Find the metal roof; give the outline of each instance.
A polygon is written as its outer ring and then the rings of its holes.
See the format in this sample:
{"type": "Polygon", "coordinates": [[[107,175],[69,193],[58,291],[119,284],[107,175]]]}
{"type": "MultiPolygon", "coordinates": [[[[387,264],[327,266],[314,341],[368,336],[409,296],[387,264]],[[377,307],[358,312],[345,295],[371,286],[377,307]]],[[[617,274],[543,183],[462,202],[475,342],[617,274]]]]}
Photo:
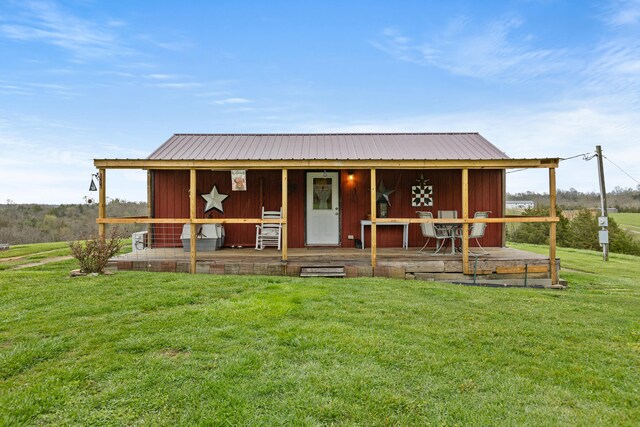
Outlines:
{"type": "Polygon", "coordinates": [[[175,134],[151,154],[147,159],[156,160],[343,160],[445,160],[510,159],[507,155],[492,144],[478,133],[369,133],[339,134],[175,134]]]}

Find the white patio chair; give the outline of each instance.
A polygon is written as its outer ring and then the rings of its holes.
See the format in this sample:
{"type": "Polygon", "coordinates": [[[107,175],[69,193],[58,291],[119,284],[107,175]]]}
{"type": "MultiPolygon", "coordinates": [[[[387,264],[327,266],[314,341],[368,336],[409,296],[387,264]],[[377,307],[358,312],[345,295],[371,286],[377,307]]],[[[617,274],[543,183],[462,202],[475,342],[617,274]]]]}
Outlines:
{"type": "MultiPolygon", "coordinates": [[[[436,251],[432,255],[437,254],[442,248],[446,240],[452,237],[450,228],[440,227],[433,223],[420,223],[422,235],[428,239],[423,246],[418,252],[421,253],[425,249],[431,238],[436,239],[436,251]]],[[[417,211],[419,218],[428,218],[433,219],[433,214],[428,211],[417,211]]]]}
{"type": "MultiPolygon", "coordinates": [[[[256,243],[255,250],[261,250],[268,246],[277,247],[277,250],[281,250],[281,235],[282,225],[279,223],[266,223],[262,224],[256,225],[256,243]]],[[[263,206],[262,209],[262,219],[282,219],[282,208],[278,211],[265,211],[263,206]]]]}
{"type": "MultiPolygon", "coordinates": [[[[484,236],[487,223],[473,223],[470,229],[469,234],[469,239],[475,239],[478,246],[482,254],[489,254],[480,244],[479,240],[484,236]]],[[[481,218],[488,218],[491,211],[479,211],[474,213],[474,219],[481,218]]],[[[456,237],[462,238],[462,231],[461,228],[458,232],[456,237]]],[[[474,253],[470,251],[470,253],[474,253]]]]}
{"type": "Polygon", "coordinates": [[[458,215],[457,210],[438,210],[438,218],[443,219],[454,219],[458,218],[458,215]]]}

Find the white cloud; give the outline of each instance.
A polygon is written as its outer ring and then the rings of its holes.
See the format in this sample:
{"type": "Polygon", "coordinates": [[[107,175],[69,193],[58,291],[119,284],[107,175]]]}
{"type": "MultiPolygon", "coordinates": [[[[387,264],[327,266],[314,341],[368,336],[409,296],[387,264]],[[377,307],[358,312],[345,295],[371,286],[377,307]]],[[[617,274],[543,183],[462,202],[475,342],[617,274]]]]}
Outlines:
{"type": "Polygon", "coordinates": [[[10,82],[0,80],[0,94],[26,96],[42,96],[43,94],[56,95],[65,98],[71,98],[80,94],[70,86],[61,84],[33,82],[10,82]]]}
{"type": "Polygon", "coordinates": [[[581,90],[603,99],[607,99],[615,105],[629,105],[640,106],[640,40],[633,37],[610,37],[597,45],[593,50],[593,58],[580,76],[581,90]]]}
{"type": "Polygon", "coordinates": [[[119,20],[114,19],[107,22],[106,24],[111,27],[123,27],[127,25],[127,24],[125,21],[119,20]]]}
{"type": "Polygon", "coordinates": [[[21,85],[8,82],[4,81],[0,81],[0,94],[7,95],[16,95],[29,96],[34,94],[34,92],[31,88],[27,88],[21,85]]]}
{"type": "Polygon", "coordinates": [[[143,76],[148,79],[159,80],[170,80],[175,79],[183,77],[178,75],[172,74],[164,74],[156,73],[154,74],[150,74],[143,76]]]}
{"type": "Polygon", "coordinates": [[[170,41],[159,41],[154,37],[147,34],[137,35],[137,38],[153,46],[158,47],[162,49],[173,51],[181,51],[186,50],[192,47],[192,43],[186,40],[181,37],[176,37],[170,41]]]}
{"type": "Polygon", "coordinates": [[[84,60],[118,56],[131,53],[130,49],[118,40],[116,34],[112,32],[113,26],[104,26],[99,23],[86,20],[62,11],[53,3],[42,1],[31,1],[22,4],[24,12],[13,15],[11,19],[0,25],[0,33],[11,39],[25,41],[37,41],[57,46],[71,52],[76,60],[84,60]]]}
{"type": "Polygon", "coordinates": [[[214,104],[222,105],[235,104],[243,104],[250,103],[253,101],[251,100],[246,98],[232,97],[231,98],[227,98],[219,100],[213,101],[214,104]]]}
{"type": "Polygon", "coordinates": [[[634,25],[640,22],[640,0],[614,0],[606,9],[603,18],[606,23],[612,26],[625,26],[634,25]]]}
{"type": "Polygon", "coordinates": [[[203,84],[198,82],[172,82],[170,83],[159,83],[152,86],[154,86],[159,88],[180,89],[188,89],[195,88],[203,86],[203,84]]]}
{"type": "Polygon", "coordinates": [[[565,59],[566,52],[561,49],[546,49],[531,47],[530,35],[519,36],[514,33],[522,26],[522,20],[513,17],[495,21],[485,25],[469,26],[470,18],[463,15],[450,21],[440,33],[424,41],[417,41],[401,33],[398,29],[388,28],[384,30],[382,40],[372,42],[373,46],[399,60],[440,68],[456,75],[487,79],[495,78],[520,81],[562,70],[566,66],[565,59]]]}

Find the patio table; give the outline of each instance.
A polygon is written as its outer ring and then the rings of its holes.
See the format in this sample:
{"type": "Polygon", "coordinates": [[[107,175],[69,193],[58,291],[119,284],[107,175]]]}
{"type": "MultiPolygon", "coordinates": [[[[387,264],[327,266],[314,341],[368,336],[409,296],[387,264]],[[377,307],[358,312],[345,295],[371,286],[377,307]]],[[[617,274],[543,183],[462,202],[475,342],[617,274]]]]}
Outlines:
{"type": "MultiPolygon", "coordinates": [[[[403,249],[408,250],[408,234],[409,222],[403,222],[395,221],[393,222],[384,222],[375,224],[378,226],[389,226],[394,225],[399,226],[403,226],[403,249]]],[[[360,236],[362,244],[362,249],[365,250],[365,236],[364,232],[365,226],[371,226],[372,222],[371,220],[361,220],[361,231],[360,236]]]]}

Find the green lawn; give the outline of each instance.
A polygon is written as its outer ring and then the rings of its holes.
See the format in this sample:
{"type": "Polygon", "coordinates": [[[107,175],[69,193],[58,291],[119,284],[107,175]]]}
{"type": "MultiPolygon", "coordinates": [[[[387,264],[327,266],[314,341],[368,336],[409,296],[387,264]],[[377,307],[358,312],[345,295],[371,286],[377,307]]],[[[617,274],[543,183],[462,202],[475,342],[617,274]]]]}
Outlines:
{"type": "Polygon", "coordinates": [[[613,213],[608,215],[613,217],[620,227],[630,232],[636,239],[640,239],[640,213],[613,213]]]}
{"type": "MultiPolygon", "coordinates": [[[[0,424],[36,424],[127,425],[134,424],[293,425],[638,425],[640,421],[640,290],[640,258],[612,254],[612,261],[606,265],[595,252],[558,249],[570,288],[566,291],[467,287],[429,282],[376,279],[305,279],[277,277],[219,276],[134,272],[120,272],[112,276],[69,278],[67,272],[78,264],[68,261],[25,270],[0,272],[0,424]]],[[[525,246],[539,252],[547,249],[525,246]]]]}
{"type": "MultiPolygon", "coordinates": [[[[35,263],[41,261],[45,261],[49,258],[68,256],[70,255],[69,242],[48,242],[50,243],[29,244],[12,246],[10,250],[0,252],[0,271],[14,268],[22,265],[35,263]]],[[[122,249],[119,253],[126,253],[131,251],[131,238],[127,239],[122,239],[123,245],[122,249]]]]}
{"type": "Polygon", "coordinates": [[[18,266],[41,261],[50,258],[70,255],[69,243],[65,242],[49,242],[51,243],[28,244],[12,246],[9,250],[0,252],[0,271],[10,269],[18,266]]]}
{"type": "Polygon", "coordinates": [[[67,254],[69,246],[67,242],[50,242],[48,243],[31,244],[17,245],[11,246],[11,249],[3,251],[0,251],[0,259],[10,258],[29,255],[44,252],[62,249],[67,249],[67,254]]]}

